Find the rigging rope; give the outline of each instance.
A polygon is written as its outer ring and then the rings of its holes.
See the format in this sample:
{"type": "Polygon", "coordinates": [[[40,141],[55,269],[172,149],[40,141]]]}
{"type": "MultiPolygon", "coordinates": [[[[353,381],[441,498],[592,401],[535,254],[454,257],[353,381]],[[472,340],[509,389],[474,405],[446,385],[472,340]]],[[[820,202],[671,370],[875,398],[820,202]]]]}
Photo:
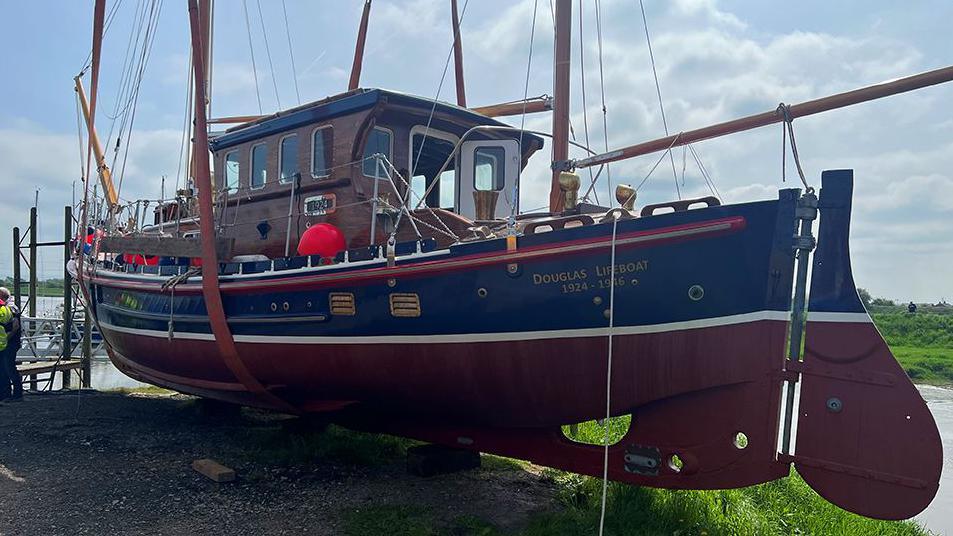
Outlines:
{"type": "MultiPolygon", "coordinates": [[[[439,98],[448,70],[451,58],[453,57],[453,43],[451,43],[450,51],[448,53],[443,70],[427,121],[424,131],[424,138],[418,150],[411,167],[410,177],[414,177],[424,146],[426,142],[432,121],[439,98]]],[[[463,21],[465,16],[469,0],[466,0],[461,11],[458,22],[458,26],[462,26],[463,21]]],[[[434,180],[437,181],[437,176],[434,180]]]]}
{"type": "Polygon", "coordinates": [[[298,81],[298,77],[294,57],[291,36],[289,26],[285,0],[282,0],[282,8],[285,26],[293,77],[294,85],[297,102],[299,106],[301,102],[298,81]]]}
{"type": "Polygon", "coordinates": [[[270,48],[267,36],[267,32],[264,25],[264,21],[261,7],[260,0],[256,0],[257,8],[259,16],[259,21],[261,29],[270,71],[276,98],[277,107],[280,111],[282,107],[280,101],[279,93],[277,83],[277,78],[270,52],[270,48]]]}
{"type": "Polygon", "coordinates": [[[617,224],[621,213],[614,211],[610,212],[613,222],[610,252],[610,275],[609,312],[607,336],[608,349],[607,354],[606,399],[606,406],[605,417],[603,422],[604,430],[603,447],[604,451],[601,500],[599,524],[599,535],[603,536],[604,530],[607,498],[609,451],[609,440],[611,409],[611,387],[613,351],[614,305],[615,297],[617,224]]]}
{"type": "Polygon", "coordinates": [[[257,70],[254,52],[251,27],[247,7],[247,0],[242,0],[243,9],[250,52],[253,70],[253,74],[255,85],[257,101],[259,110],[259,114],[263,114],[263,110],[258,79],[257,74],[257,70]]]}
{"type": "MultiPolygon", "coordinates": [[[[602,20],[601,13],[601,0],[595,0],[597,35],[599,72],[601,100],[603,119],[603,124],[604,144],[605,152],[609,152],[609,146],[607,122],[607,110],[605,92],[603,52],[602,20]]],[[[611,173],[610,166],[606,164],[605,169],[607,177],[607,183],[609,187],[608,196],[609,201],[613,198],[611,173]]]]}
{"type": "MultiPolygon", "coordinates": [[[[793,119],[790,113],[790,105],[786,105],[782,101],[777,108],[777,112],[783,116],[784,121],[781,128],[786,128],[788,134],[790,138],[790,145],[793,158],[801,181],[804,186],[807,193],[814,193],[814,188],[810,186],[806,180],[800,161],[795,138],[793,126],[793,119]]],[[[782,179],[784,179],[784,167],[782,164],[782,179]]],[[[784,162],[783,158],[784,152],[782,150],[782,162],[784,162]]]]}
{"type": "MultiPolygon", "coordinates": [[[[640,7],[648,50],[655,83],[657,94],[665,135],[669,136],[669,131],[662,98],[659,79],[650,38],[644,6],[643,0],[639,0],[640,7]]],[[[673,155],[669,151],[669,155],[672,167],[677,197],[681,199],[678,177],[673,155]]]]}
{"type": "MultiPolygon", "coordinates": [[[[518,149],[521,159],[523,154],[523,137],[525,125],[528,89],[530,78],[533,53],[533,47],[535,35],[535,26],[538,8],[538,0],[534,0],[533,13],[529,46],[526,74],[524,86],[523,105],[521,114],[518,144],[518,149]]],[[[511,223],[515,217],[514,213],[518,205],[519,187],[521,179],[522,170],[522,166],[520,166],[513,193],[514,199],[511,205],[511,223]]]]}
{"type": "MultiPolygon", "coordinates": [[[[584,34],[584,13],[583,0],[578,0],[579,10],[579,21],[580,71],[581,93],[582,104],[584,124],[584,134],[586,147],[590,146],[590,139],[588,123],[588,111],[586,89],[585,57],[584,34]]],[[[590,186],[594,183],[596,179],[592,167],[588,167],[588,172],[590,176],[590,186]]],[[[594,191],[595,195],[596,204],[599,204],[598,192],[594,191]]]]}

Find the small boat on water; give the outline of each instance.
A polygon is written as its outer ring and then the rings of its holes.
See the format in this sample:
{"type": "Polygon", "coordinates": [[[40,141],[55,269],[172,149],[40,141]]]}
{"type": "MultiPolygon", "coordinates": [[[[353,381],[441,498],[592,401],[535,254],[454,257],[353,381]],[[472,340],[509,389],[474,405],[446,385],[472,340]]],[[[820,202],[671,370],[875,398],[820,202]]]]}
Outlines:
{"type": "MultiPolygon", "coordinates": [[[[845,509],[875,518],[907,519],[927,507],[937,490],[942,461],[939,433],[926,405],[889,350],[857,295],[851,273],[848,243],[853,183],[852,170],[824,171],[819,188],[783,188],[774,199],[725,205],[715,196],[636,207],[635,189],[622,184],[611,207],[579,201],[580,179],[574,171],[767,124],[792,122],[794,118],[953,79],[952,67],[600,154],[570,160],[568,128],[570,1],[556,0],[555,98],[476,108],[359,85],[360,59],[370,2],[366,2],[350,88],[343,93],[268,116],[252,117],[209,140],[205,105],[195,106],[194,186],[160,205],[150,226],[108,226],[92,235],[90,253],[77,252],[74,266],[114,364],[132,378],[182,392],[234,403],[296,413],[321,413],[354,428],[387,432],[451,446],[521,458],[557,468],[600,476],[632,484],[679,489],[717,489],[753,485],[789,475],[792,465],[819,494],[845,509]],[[520,172],[548,142],[553,145],[550,208],[537,212],[520,211],[520,172]],[[633,422],[623,438],[606,448],[574,442],[562,434],[562,425],[628,414],[633,422]],[[552,108],[552,133],[531,132],[508,126],[494,117],[552,108]]],[[[190,0],[195,102],[206,103],[209,3],[190,0]]],[[[98,54],[94,47],[90,103],[77,82],[92,135],[98,54]]],[[[109,205],[109,169],[100,161],[99,176],[109,205]]],[[[94,35],[101,35],[104,8],[99,0],[94,35]]]]}

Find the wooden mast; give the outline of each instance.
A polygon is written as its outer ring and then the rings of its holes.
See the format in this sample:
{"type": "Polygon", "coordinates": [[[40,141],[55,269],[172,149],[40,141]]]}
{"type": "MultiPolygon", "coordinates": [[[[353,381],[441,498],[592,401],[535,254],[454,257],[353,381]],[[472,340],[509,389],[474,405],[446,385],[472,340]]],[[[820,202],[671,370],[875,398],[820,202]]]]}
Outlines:
{"type": "Polygon", "coordinates": [[[457,0],[451,0],[452,20],[452,25],[454,40],[453,44],[457,105],[461,107],[466,107],[465,84],[464,80],[463,57],[462,44],[459,21],[459,16],[457,6],[457,0]]]}
{"type": "Polygon", "coordinates": [[[554,88],[553,125],[552,178],[550,196],[550,212],[557,213],[564,209],[564,200],[559,183],[560,173],[567,169],[569,136],[570,63],[572,0],[556,0],[555,11],[556,24],[555,33],[554,88]]]}
{"type": "Polygon", "coordinates": [[[223,361],[234,376],[248,391],[281,408],[296,412],[291,406],[266,389],[249,371],[240,357],[232,333],[225,317],[218,276],[219,261],[215,245],[215,225],[213,211],[213,195],[210,171],[206,108],[206,54],[207,46],[203,41],[204,29],[203,20],[199,12],[198,0],[188,0],[192,47],[192,55],[195,86],[194,111],[195,115],[193,149],[195,167],[193,171],[198,194],[200,234],[202,257],[202,290],[211,328],[223,361]]]}
{"type": "Polygon", "coordinates": [[[350,91],[357,89],[359,87],[368,25],[371,5],[371,0],[366,0],[364,6],[357,39],[348,89],[350,91]]]}
{"type": "MultiPolygon", "coordinates": [[[[89,143],[97,165],[97,171],[107,203],[110,207],[114,207],[118,201],[118,197],[112,179],[110,170],[107,164],[102,144],[94,125],[94,111],[95,101],[91,105],[83,88],[80,75],[74,78],[76,92],[77,92],[89,135],[89,143]]],[[[96,60],[97,69],[93,71],[94,75],[98,69],[98,54],[96,60]]],[[[93,99],[95,99],[95,88],[93,91],[93,99]]]]}
{"type": "MultiPolygon", "coordinates": [[[[635,157],[709,139],[785,121],[785,114],[780,107],[777,109],[649,141],[575,161],[575,167],[587,167],[635,157]]],[[[833,95],[789,106],[786,114],[789,120],[857,104],[942,83],[953,81],[953,66],[942,68],[833,95]]]]}

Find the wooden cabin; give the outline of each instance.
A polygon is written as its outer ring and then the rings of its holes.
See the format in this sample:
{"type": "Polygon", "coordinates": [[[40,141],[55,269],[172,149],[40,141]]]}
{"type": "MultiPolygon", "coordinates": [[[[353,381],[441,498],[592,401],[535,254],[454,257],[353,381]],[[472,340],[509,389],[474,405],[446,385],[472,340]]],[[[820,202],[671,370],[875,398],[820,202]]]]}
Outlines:
{"type": "MultiPolygon", "coordinates": [[[[217,189],[216,218],[222,237],[235,238],[234,255],[262,254],[272,258],[286,255],[286,241],[293,256],[300,236],[312,224],[322,222],[333,224],[343,232],[349,248],[385,243],[393,228],[402,199],[407,197],[406,179],[412,190],[408,204],[423,237],[432,237],[444,245],[455,241],[450,233],[433,230],[447,227],[460,236],[466,235],[476,216],[473,191],[494,190],[500,193],[493,218],[508,218],[520,172],[531,155],[542,147],[544,140],[467,109],[450,104],[381,89],[357,89],[232,128],[211,140],[217,189]],[[426,208],[415,208],[427,189],[426,208]],[[371,212],[378,213],[371,238],[371,212]],[[375,176],[377,196],[387,203],[375,203],[375,176]],[[386,155],[386,162],[374,157],[375,153],[386,155]]],[[[413,240],[417,235],[405,213],[397,233],[399,240],[413,240]]]]}

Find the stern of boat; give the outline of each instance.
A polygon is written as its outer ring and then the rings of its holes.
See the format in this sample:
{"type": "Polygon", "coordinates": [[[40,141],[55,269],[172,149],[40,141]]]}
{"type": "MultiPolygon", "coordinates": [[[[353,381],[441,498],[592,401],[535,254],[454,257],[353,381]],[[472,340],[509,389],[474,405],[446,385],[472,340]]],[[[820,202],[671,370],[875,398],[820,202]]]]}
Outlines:
{"type": "Polygon", "coordinates": [[[782,454],[783,461],[791,461],[804,480],[824,498],[843,508],[865,516],[884,519],[907,519],[919,513],[931,502],[938,489],[942,463],[942,447],[938,429],[925,401],[891,352],[859,298],[851,272],[848,241],[853,179],[852,170],[824,171],[818,205],[820,216],[807,311],[803,361],[788,362],[789,378],[800,382],[794,455],[782,454]]]}

